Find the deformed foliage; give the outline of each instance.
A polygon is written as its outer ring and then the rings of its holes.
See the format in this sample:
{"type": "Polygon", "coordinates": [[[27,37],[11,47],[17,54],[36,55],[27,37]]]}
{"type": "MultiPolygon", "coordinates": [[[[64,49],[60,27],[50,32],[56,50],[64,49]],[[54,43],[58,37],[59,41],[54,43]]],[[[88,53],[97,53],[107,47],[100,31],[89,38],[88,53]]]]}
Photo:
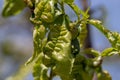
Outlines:
{"type": "Polygon", "coordinates": [[[54,76],[60,76],[61,80],[93,80],[94,76],[96,75],[97,80],[112,80],[108,72],[103,70],[101,66],[103,58],[109,56],[116,54],[119,54],[120,46],[120,34],[116,32],[112,32],[105,28],[99,20],[89,19],[89,15],[87,13],[88,11],[85,12],[80,9],[75,3],[74,5],[74,0],[25,0],[23,1],[27,4],[25,5],[22,0],[5,0],[5,3],[2,15],[6,17],[18,14],[24,7],[28,6],[30,9],[32,14],[30,18],[31,21],[34,25],[33,35],[34,51],[33,56],[27,61],[26,65],[30,65],[32,66],[30,63],[32,62],[33,65],[33,74],[34,80],[52,80],[54,76]],[[97,29],[104,34],[111,44],[111,48],[108,48],[101,52],[99,52],[95,50],[90,48],[86,49],[84,49],[85,40],[87,35],[87,31],[86,24],[90,24],[97,28],[97,29]],[[65,5],[68,5],[75,13],[77,17],[78,18],[74,21],[70,20],[68,15],[65,12],[65,5]],[[86,56],[88,54],[95,56],[91,58],[90,58],[86,56]]]}

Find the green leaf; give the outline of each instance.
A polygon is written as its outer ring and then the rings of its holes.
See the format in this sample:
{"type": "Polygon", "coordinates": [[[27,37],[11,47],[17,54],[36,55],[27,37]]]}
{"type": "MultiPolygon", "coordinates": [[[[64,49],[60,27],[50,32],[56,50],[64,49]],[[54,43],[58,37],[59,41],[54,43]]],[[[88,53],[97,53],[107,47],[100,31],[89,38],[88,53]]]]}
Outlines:
{"type": "Polygon", "coordinates": [[[24,0],[24,1],[29,8],[33,9],[35,4],[35,0],[24,0]]]}
{"type": "Polygon", "coordinates": [[[46,33],[46,29],[44,25],[39,25],[41,26],[35,26],[33,32],[33,37],[34,47],[34,51],[33,55],[26,63],[26,65],[33,61],[43,50],[42,50],[47,41],[47,39],[45,37],[46,33]]]}
{"type": "Polygon", "coordinates": [[[60,18],[57,20],[58,22],[59,23],[55,22],[56,23],[55,25],[51,25],[49,35],[48,33],[49,39],[48,37],[48,42],[45,47],[44,50],[44,52],[45,54],[53,59],[55,63],[53,67],[53,72],[57,75],[59,75],[62,79],[63,80],[71,80],[70,78],[70,74],[72,66],[73,58],[72,59],[71,48],[71,34],[67,29],[66,22],[64,22],[62,18],[60,18]],[[59,20],[63,22],[61,24],[59,21],[59,20]]]}
{"type": "Polygon", "coordinates": [[[84,50],[83,53],[84,54],[90,54],[94,56],[94,57],[98,57],[100,54],[101,53],[91,48],[88,48],[84,50]]]}
{"type": "Polygon", "coordinates": [[[38,57],[38,58],[35,63],[33,67],[33,72],[34,80],[48,80],[48,78],[47,74],[48,68],[42,63],[43,61],[43,57],[44,59],[43,55],[44,56],[42,52],[38,57]]]}
{"type": "Polygon", "coordinates": [[[114,49],[116,48],[108,48],[104,50],[103,50],[101,54],[102,57],[105,57],[109,56],[120,53],[116,50],[114,49]]]}
{"type": "Polygon", "coordinates": [[[65,3],[70,4],[74,2],[74,0],[63,0],[65,3]]]}
{"type": "Polygon", "coordinates": [[[50,23],[52,23],[55,19],[55,17],[59,16],[61,13],[56,10],[55,9],[55,1],[53,0],[41,0],[43,1],[38,1],[38,5],[37,3],[36,6],[34,10],[34,16],[31,16],[31,21],[36,24],[41,24],[41,22],[50,23]]]}
{"type": "Polygon", "coordinates": [[[84,46],[85,40],[87,36],[87,30],[86,23],[81,23],[79,27],[78,28],[80,33],[79,34],[78,39],[79,37],[80,47],[82,48],[84,46]]]}
{"type": "Polygon", "coordinates": [[[90,19],[92,20],[88,20],[88,23],[94,26],[95,27],[106,36],[109,31],[110,30],[108,30],[101,24],[102,22],[98,20],[90,19]]]}
{"type": "Polygon", "coordinates": [[[86,13],[88,12],[85,12],[79,8],[76,4],[72,3],[73,4],[68,4],[73,10],[76,14],[78,18],[79,21],[80,19],[80,15],[84,16],[82,17],[86,19],[90,16],[86,13]]]}
{"type": "Polygon", "coordinates": [[[93,77],[93,72],[91,68],[90,69],[87,69],[88,68],[88,63],[86,62],[86,58],[85,57],[79,54],[77,55],[74,61],[74,63],[72,68],[72,75],[74,80],[75,79],[75,80],[92,80],[92,77],[93,77]],[[87,69],[87,70],[86,69],[87,69]]]}
{"type": "Polygon", "coordinates": [[[22,0],[5,0],[4,6],[2,14],[4,17],[7,17],[19,14],[25,7],[24,1],[22,0]]]}
{"type": "Polygon", "coordinates": [[[110,75],[107,71],[104,71],[97,73],[97,76],[98,80],[112,80],[112,79],[110,75]]]}
{"type": "MultiPolygon", "coordinates": [[[[88,23],[93,25],[100,31],[104,34],[111,44],[111,46],[119,52],[120,50],[120,34],[117,32],[112,32],[107,29],[103,26],[99,20],[88,20],[88,23]]],[[[111,48],[110,50],[112,50],[111,48]]],[[[108,50],[109,50],[109,49],[108,48],[108,50]]]]}
{"type": "Polygon", "coordinates": [[[113,48],[114,48],[120,51],[120,34],[116,32],[108,32],[106,36],[111,44],[113,48]]]}

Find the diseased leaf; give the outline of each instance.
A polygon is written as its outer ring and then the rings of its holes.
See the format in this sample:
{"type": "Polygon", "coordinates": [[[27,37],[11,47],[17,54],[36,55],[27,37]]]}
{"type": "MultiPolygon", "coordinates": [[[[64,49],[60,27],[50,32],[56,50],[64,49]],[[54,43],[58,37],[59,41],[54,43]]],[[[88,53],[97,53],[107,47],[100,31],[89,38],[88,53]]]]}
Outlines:
{"type": "MultiPolygon", "coordinates": [[[[24,0],[27,5],[31,9],[32,15],[30,19],[34,24],[35,25],[33,33],[34,53],[32,57],[28,60],[27,64],[33,61],[33,74],[34,80],[52,80],[53,77],[58,75],[63,80],[92,80],[95,72],[98,75],[96,76],[98,80],[111,80],[110,76],[107,72],[103,71],[101,65],[103,57],[108,56],[110,56],[114,54],[118,54],[120,51],[120,34],[116,32],[112,32],[108,30],[103,26],[99,20],[95,20],[91,19],[90,21],[88,13],[89,12],[89,8],[85,11],[81,10],[75,3],[74,5],[74,0],[24,0]],[[113,47],[105,49],[102,53],[90,48],[84,49],[85,41],[87,34],[87,29],[86,25],[88,24],[92,24],[93,25],[100,31],[104,34],[109,41],[113,47]],[[74,21],[71,21],[69,17],[66,13],[64,9],[64,4],[66,4],[72,8],[78,18],[74,21]],[[87,56],[90,54],[92,57],[87,56]]],[[[24,9],[25,5],[22,0],[5,0],[5,4],[4,6],[3,13],[2,13],[4,17],[15,15],[21,12],[22,9],[24,9]]],[[[18,76],[17,78],[13,77],[13,79],[18,79],[18,76]]]]}
{"type": "Polygon", "coordinates": [[[4,17],[7,17],[19,14],[25,7],[25,4],[23,0],[5,0],[4,6],[2,14],[4,17]]]}
{"type": "Polygon", "coordinates": [[[72,73],[71,74],[74,79],[79,80],[92,80],[93,74],[94,74],[93,69],[90,68],[92,70],[89,70],[89,67],[91,67],[87,65],[89,64],[85,61],[87,61],[85,57],[79,54],[78,54],[75,59],[73,65],[72,69],[72,73]]]}
{"type": "Polygon", "coordinates": [[[26,65],[33,61],[43,50],[42,50],[47,41],[45,37],[46,33],[46,29],[44,25],[39,25],[41,26],[35,26],[33,32],[33,39],[34,47],[34,51],[33,55],[26,63],[26,65]]]}
{"type": "Polygon", "coordinates": [[[60,24],[59,22],[59,25],[56,21],[56,26],[52,25],[51,26],[50,31],[48,35],[49,35],[48,42],[45,47],[44,49],[44,53],[48,56],[52,58],[54,61],[55,62],[53,68],[53,72],[57,75],[59,75],[62,79],[63,80],[71,80],[70,75],[71,70],[72,66],[73,60],[71,52],[71,35],[69,31],[68,31],[65,23],[62,18],[59,18],[61,22],[62,21],[64,22],[60,24]]]}
{"type": "Polygon", "coordinates": [[[35,15],[31,17],[31,21],[36,24],[42,23],[41,22],[52,23],[54,21],[56,16],[58,16],[60,13],[57,13],[58,11],[55,11],[55,9],[54,8],[56,7],[54,6],[55,5],[55,1],[54,0],[43,0],[41,1],[38,4],[36,4],[36,7],[35,6],[34,13],[35,15]],[[42,21],[40,22],[40,21],[42,21]]]}

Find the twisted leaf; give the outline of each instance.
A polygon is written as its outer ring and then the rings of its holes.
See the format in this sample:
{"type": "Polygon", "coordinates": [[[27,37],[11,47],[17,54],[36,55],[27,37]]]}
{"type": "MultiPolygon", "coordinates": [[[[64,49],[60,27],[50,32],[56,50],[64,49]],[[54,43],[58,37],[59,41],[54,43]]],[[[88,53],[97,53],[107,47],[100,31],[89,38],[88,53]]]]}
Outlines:
{"type": "Polygon", "coordinates": [[[69,76],[71,71],[73,59],[72,60],[71,49],[71,35],[69,31],[68,32],[67,28],[65,24],[60,25],[62,24],[59,24],[55,26],[51,26],[51,27],[48,40],[49,40],[45,47],[44,52],[44,53],[50,57],[54,60],[55,60],[55,64],[53,68],[54,73],[55,73],[60,76],[63,80],[70,80],[70,76],[69,76]]]}
{"type": "Polygon", "coordinates": [[[45,37],[46,33],[46,29],[44,25],[39,25],[41,26],[35,26],[33,33],[33,38],[34,48],[34,52],[32,57],[28,60],[26,64],[27,64],[33,61],[43,50],[42,50],[44,46],[46,43],[47,39],[45,37]]]}

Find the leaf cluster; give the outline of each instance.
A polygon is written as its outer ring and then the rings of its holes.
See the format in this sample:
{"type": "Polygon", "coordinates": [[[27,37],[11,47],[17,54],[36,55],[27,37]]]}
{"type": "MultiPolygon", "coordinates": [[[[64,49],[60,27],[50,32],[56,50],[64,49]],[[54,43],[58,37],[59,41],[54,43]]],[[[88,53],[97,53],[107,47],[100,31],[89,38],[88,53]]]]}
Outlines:
{"type": "MultiPolygon", "coordinates": [[[[97,80],[111,80],[111,78],[108,72],[103,70],[101,66],[103,58],[109,56],[116,54],[119,54],[120,46],[120,34],[116,32],[112,32],[105,28],[100,21],[92,19],[89,19],[88,9],[86,12],[85,12],[79,8],[75,3],[74,5],[74,0],[23,0],[30,9],[32,14],[30,18],[31,21],[34,25],[33,37],[34,49],[34,53],[32,57],[30,58],[26,64],[28,64],[32,62],[34,62],[33,68],[33,72],[34,80],[52,80],[53,77],[58,75],[63,80],[91,80],[94,78],[94,74],[98,75],[97,76],[97,80]],[[85,40],[87,35],[87,29],[86,25],[88,25],[88,24],[92,25],[105,35],[105,36],[109,41],[110,42],[112,47],[108,48],[101,52],[99,52],[95,50],[90,48],[86,49],[84,49],[85,40]],[[70,20],[69,16],[65,13],[65,5],[68,5],[75,13],[77,17],[76,21],[74,21],[70,20]],[[91,55],[95,57],[90,58],[85,55],[91,55]]],[[[3,16],[6,16],[5,17],[18,14],[25,6],[25,5],[22,0],[6,0],[5,3],[3,11],[3,16]],[[17,6],[20,5],[21,3],[21,6],[17,6]]]]}

